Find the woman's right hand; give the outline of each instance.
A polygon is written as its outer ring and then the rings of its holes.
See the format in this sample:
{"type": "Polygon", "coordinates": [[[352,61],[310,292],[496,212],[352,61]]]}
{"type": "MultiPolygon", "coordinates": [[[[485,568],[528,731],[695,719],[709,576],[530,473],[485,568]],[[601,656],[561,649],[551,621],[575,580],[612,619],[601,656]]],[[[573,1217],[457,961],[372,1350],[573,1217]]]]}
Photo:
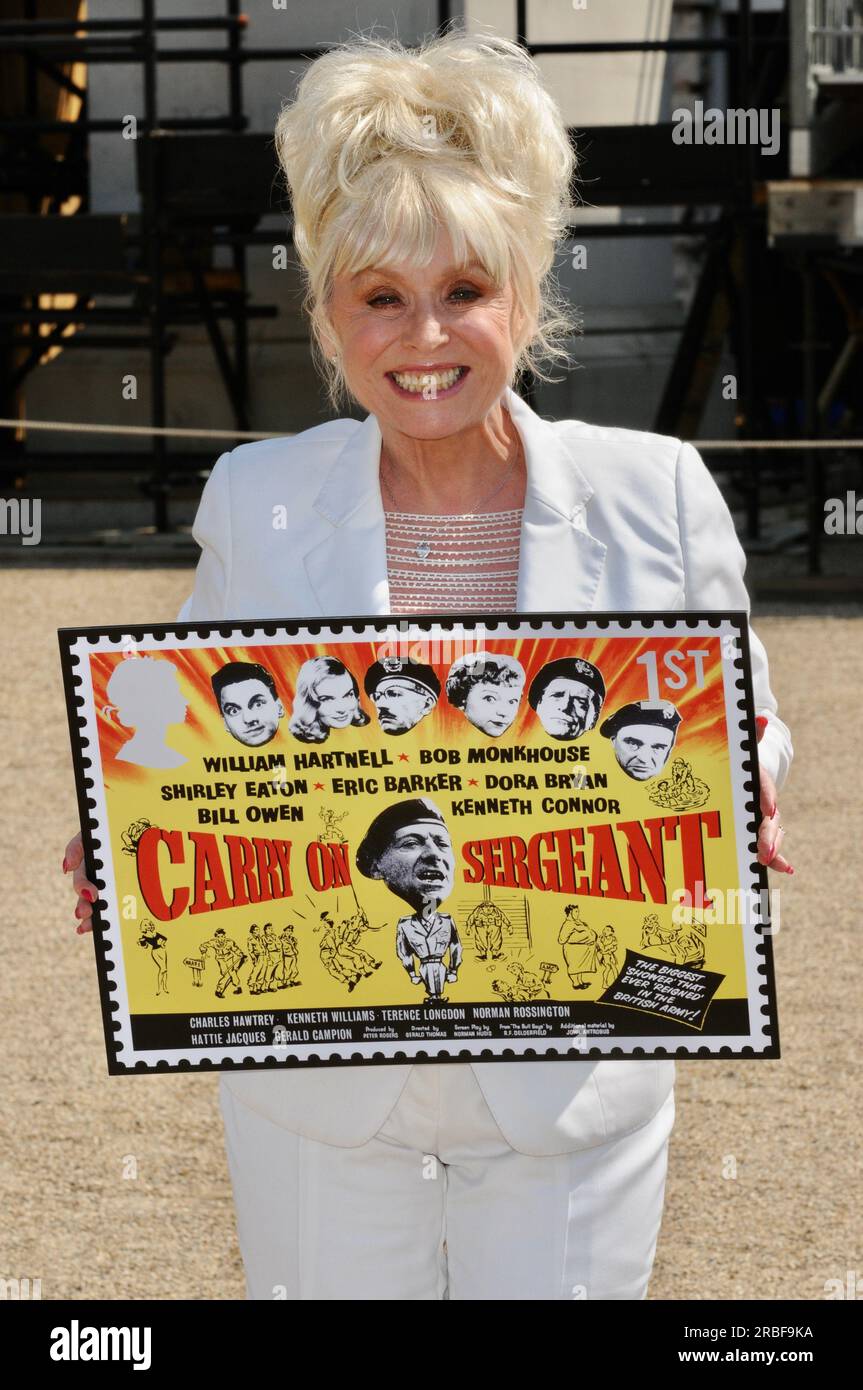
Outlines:
{"type": "Polygon", "coordinates": [[[64,854],[63,873],[72,872],[72,885],[78,896],[75,912],[76,929],[79,934],[92,931],[92,907],[99,895],[97,887],[87,879],[84,866],[84,855],[82,839],[80,832],[68,843],[64,854]]]}

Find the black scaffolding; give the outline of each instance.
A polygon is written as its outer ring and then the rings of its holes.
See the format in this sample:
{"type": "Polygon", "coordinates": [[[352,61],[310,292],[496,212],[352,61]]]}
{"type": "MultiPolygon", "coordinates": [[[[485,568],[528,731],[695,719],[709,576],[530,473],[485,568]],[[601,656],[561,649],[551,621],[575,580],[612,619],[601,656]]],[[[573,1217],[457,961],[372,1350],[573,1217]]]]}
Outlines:
{"type": "MultiPolygon", "coordinates": [[[[248,321],[277,315],[276,305],[249,303],[247,253],[250,245],[292,241],[289,203],[280,186],[271,131],[250,133],[243,107],[245,65],[265,60],[310,61],[329,46],[255,48],[238,0],[225,0],[224,15],[157,18],[155,0],[142,0],[139,19],[39,19],[36,0],[26,0],[27,18],[0,21],[0,57],[18,56],[25,69],[23,108],[0,119],[0,195],[19,195],[27,209],[0,218],[0,358],[8,362],[0,414],[14,418],[19,390],[51,349],[148,347],[151,379],[150,425],[157,431],[166,425],[166,364],[180,324],[204,325],[238,432],[249,430],[248,321]],[[117,130],[117,120],[90,117],[87,88],[62,67],[70,62],[138,65],[143,71],[144,101],[134,143],[141,214],[93,214],[88,203],[88,140],[93,133],[117,130]],[[166,120],[158,113],[158,65],[192,61],[226,66],[228,97],[223,114],[166,120]],[[80,117],[66,121],[40,117],[36,80],[41,76],[81,102],[80,117]],[[156,42],[161,33],[200,34],[219,33],[222,45],[165,49],[156,42]],[[73,294],[71,308],[39,307],[40,294],[73,294]],[[277,213],[284,221],[278,233],[260,227],[261,218],[277,213]],[[229,247],[229,268],[214,265],[215,248],[229,247]],[[122,307],[93,302],[105,294],[127,297],[122,307]],[[73,217],[60,214],[71,196],[81,201],[73,217]],[[61,141],[62,149],[45,149],[45,136],[61,141]]],[[[696,438],[721,339],[729,336],[738,380],[734,419],[738,442],[800,432],[812,438],[832,428],[817,405],[822,371],[819,355],[832,347],[818,338],[816,282],[828,257],[834,284],[859,270],[860,251],[788,236],[768,251],[766,187],[789,178],[786,151],[770,157],[748,142],[721,147],[674,144],[668,122],[573,130],[579,165],[573,205],[584,195],[593,208],[669,208],[675,214],[664,221],[631,218],[570,228],[580,239],[661,236],[687,239],[701,248],[697,281],[652,425],[656,431],[696,438]],[[779,259],[799,289],[799,375],[804,419],[778,422],[768,413],[772,386],[764,367],[775,344],[775,327],[763,313],[765,267],[779,259]]],[[[723,33],[616,42],[532,43],[528,0],[516,0],[517,39],[532,55],[627,52],[726,56],[729,100],[741,109],[761,108],[801,74],[800,40],[792,54],[791,19],[799,19],[807,0],[788,0],[783,11],[754,18],[751,0],[742,0],[723,33]]],[[[762,493],[803,478],[809,509],[809,571],[818,573],[823,470],[816,454],[793,453],[772,464],[763,451],[742,449],[721,459],[744,502],[749,540],[758,541],[762,493]]],[[[155,528],[171,530],[170,498],[175,486],[206,471],[213,454],[172,451],[164,434],[153,433],[144,490],[152,499],[155,528]]],[[[7,428],[0,437],[0,483],[57,463],[57,454],[42,455],[7,428]]],[[[140,473],[143,454],[115,450],[94,466],[140,473]]],[[[444,28],[460,6],[438,0],[437,25],[444,28]]],[[[680,0],[674,14],[705,11],[697,0],[680,0]]],[[[854,159],[854,142],[845,130],[842,157],[854,159]]],[[[847,295],[850,331],[858,332],[853,301],[847,295]]],[[[843,73],[843,94],[853,93],[843,73]]]]}

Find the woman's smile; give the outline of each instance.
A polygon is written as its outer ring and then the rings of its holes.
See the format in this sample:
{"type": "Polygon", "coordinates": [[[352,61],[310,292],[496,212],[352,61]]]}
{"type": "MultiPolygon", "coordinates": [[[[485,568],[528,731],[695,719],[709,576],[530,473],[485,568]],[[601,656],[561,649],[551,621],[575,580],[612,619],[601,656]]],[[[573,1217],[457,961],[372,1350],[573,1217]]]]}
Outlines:
{"type": "Polygon", "coordinates": [[[428,368],[414,368],[402,370],[393,370],[385,373],[397,395],[421,401],[436,400],[456,394],[462,387],[471,369],[463,364],[450,367],[428,368]]]}

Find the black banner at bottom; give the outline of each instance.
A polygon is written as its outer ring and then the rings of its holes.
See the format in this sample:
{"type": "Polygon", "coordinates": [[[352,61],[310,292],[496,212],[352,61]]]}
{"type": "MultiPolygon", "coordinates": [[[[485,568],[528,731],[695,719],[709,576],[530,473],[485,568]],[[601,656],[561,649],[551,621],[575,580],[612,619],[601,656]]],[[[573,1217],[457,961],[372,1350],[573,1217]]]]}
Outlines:
{"type": "Polygon", "coordinates": [[[609,1021],[606,1005],[549,1001],[494,1005],[483,1003],[435,1006],[431,1005],[305,1010],[276,1009],[251,1013],[206,1012],[199,1015],[161,1014],[131,1016],[133,1042],[137,1050],[184,1050],[216,1047],[311,1044],[392,1042],[450,1044],[457,1050],[460,1042],[509,1038],[567,1049],[560,1032],[568,1032],[573,1039],[569,1054],[587,1056],[597,1041],[618,1037],[674,1034],[691,1039],[693,1035],[746,1037],[749,1025],[747,1000],[717,1000],[711,1004],[705,1024],[699,1028],[665,1017],[621,1007],[619,1017],[609,1021]]]}
{"type": "MultiPolygon", "coordinates": [[[[17,1354],[20,1364],[64,1383],[81,1374],[89,1381],[106,1369],[113,1380],[124,1371],[160,1374],[176,1370],[178,1349],[194,1352],[196,1384],[226,1385],[233,1374],[248,1376],[250,1346],[254,1346],[255,1370],[284,1369],[285,1310],[281,1302],[231,1302],[230,1336],[225,1336],[224,1301],[130,1302],[126,1301],[19,1302],[7,1325],[6,1354],[17,1354]]],[[[664,1302],[648,1300],[629,1303],[624,1314],[618,1303],[593,1303],[565,1314],[567,1332],[596,1340],[605,1330],[618,1337],[624,1316],[629,1345],[643,1333],[649,1348],[653,1374],[675,1367],[758,1365],[783,1368],[786,1364],[815,1368],[821,1374],[847,1359],[856,1346],[859,1309],[847,1300],[808,1302],[781,1300],[718,1302],[695,1300],[664,1302]]],[[[344,1334],[352,1319],[343,1312],[339,1314],[340,1340],[346,1349],[352,1342],[344,1334]]]]}

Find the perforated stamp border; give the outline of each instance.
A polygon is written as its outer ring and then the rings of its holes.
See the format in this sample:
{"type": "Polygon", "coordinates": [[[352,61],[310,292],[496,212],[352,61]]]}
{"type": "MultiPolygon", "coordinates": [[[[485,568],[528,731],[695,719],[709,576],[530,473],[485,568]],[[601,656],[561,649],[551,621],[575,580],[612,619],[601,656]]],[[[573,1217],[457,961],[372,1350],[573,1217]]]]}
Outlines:
{"type": "Polygon", "coordinates": [[[592,613],[447,614],[439,617],[392,614],[304,620],[240,619],[231,621],[72,628],[58,630],[78,804],[87,875],[101,892],[93,911],[94,937],[109,1073],[122,1075],[180,1071],[265,1069],[319,1065],[396,1065],[428,1059],[434,1062],[691,1058],[778,1058],[780,1054],[771,924],[758,905],[767,902],[767,871],[757,860],[760,796],[747,612],[740,610],[703,610],[686,612],[592,613]],[[356,1044],[307,1045],[243,1047],[196,1050],[183,1054],[136,1050],[132,1040],[97,734],[96,715],[87,654],[114,650],[125,641],[147,650],[334,639],[374,639],[395,630],[412,641],[423,637],[505,633],[557,637],[564,629],[579,637],[649,634],[656,630],[717,636],[729,643],[723,670],[740,887],[751,911],[742,927],[751,1028],[748,1037],[711,1037],[709,1042],[676,1034],[651,1036],[649,1047],[600,1038],[581,1046],[495,1039],[465,1047],[382,1041],[356,1052],[356,1044]]]}

